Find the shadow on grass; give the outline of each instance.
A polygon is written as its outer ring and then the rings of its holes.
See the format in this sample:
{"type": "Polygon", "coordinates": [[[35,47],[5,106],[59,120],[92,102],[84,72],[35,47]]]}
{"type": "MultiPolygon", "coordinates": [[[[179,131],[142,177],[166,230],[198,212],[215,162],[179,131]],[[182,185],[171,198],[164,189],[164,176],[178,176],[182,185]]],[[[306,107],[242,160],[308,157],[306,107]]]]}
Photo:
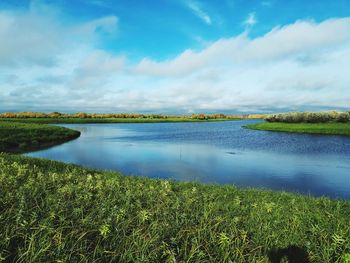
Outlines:
{"type": "Polygon", "coordinates": [[[297,247],[299,246],[291,245],[293,246],[289,246],[286,248],[280,248],[272,250],[268,253],[269,261],[272,263],[278,263],[283,262],[282,259],[287,259],[289,263],[310,263],[308,256],[308,253],[307,253],[305,248],[297,247]]]}

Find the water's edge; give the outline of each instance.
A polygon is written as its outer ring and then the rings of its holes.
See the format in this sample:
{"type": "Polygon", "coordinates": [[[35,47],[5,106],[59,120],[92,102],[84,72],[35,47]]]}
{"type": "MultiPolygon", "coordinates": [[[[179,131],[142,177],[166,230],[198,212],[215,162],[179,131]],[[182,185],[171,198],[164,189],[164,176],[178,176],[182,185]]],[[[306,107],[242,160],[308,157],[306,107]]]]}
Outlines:
{"type": "Polygon", "coordinates": [[[243,129],[242,125],[256,123],[260,121],[236,121],[216,123],[191,123],[113,124],[75,124],[59,125],[66,127],[79,130],[82,136],[77,139],[42,151],[29,153],[25,155],[40,157],[72,163],[94,168],[120,171],[126,175],[140,175],[152,178],[163,178],[184,181],[196,181],[205,183],[232,184],[241,187],[265,188],[275,190],[281,190],[319,196],[323,195],[339,198],[350,198],[350,139],[336,136],[320,136],[266,132],[243,129]]]}

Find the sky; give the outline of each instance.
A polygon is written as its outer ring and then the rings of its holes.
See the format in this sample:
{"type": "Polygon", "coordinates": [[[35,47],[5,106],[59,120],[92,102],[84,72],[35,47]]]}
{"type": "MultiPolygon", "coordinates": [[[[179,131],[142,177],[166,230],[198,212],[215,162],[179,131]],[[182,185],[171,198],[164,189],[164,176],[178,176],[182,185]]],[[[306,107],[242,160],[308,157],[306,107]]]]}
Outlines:
{"type": "Polygon", "coordinates": [[[176,114],[207,113],[265,113],[310,110],[350,110],[350,0],[224,0],[220,1],[200,0],[0,0],[0,112],[10,111],[111,112],[168,113],[176,114]]]}

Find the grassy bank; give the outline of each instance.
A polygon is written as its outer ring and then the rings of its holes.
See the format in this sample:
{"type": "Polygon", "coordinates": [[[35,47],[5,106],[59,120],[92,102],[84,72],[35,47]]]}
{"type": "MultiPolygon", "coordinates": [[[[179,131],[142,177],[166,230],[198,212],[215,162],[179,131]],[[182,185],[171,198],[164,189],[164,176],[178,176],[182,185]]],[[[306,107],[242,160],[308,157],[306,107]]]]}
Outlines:
{"type": "Polygon", "coordinates": [[[0,118],[0,122],[18,122],[27,123],[50,124],[58,124],[81,123],[153,123],[174,122],[195,122],[226,121],[239,120],[237,119],[225,119],[227,118],[219,119],[201,119],[183,118],[177,117],[175,118],[0,118]]]}
{"type": "MultiPolygon", "coordinates": [[[[277,262],[284,255],[290,256],[297,262],[349,262],[350,258],[350,202],[325,198],[314,198],[295,194],[253,189],[241,189],[231,186],[220,186],[147,179],[148,178],[124,176],[118,173],[87,169],[82,167],[52,161],[2,153],[0,157],[0,262],[142,262],[268,262],[277,262]]],[[[78,132],[59,127],[41,124],[10,122],[0,122],[0,134],[2,151],[13,152],[21,152],[34,146],[41,147],[79,136],[78,132]]]]}
{"type": "Polygon", "coordinates": [[[308,197],[300,195],[263,190],[241,189],[230,186],[219,186],[146,179],[141,177],[127,177],[118,173],[97,171],[53,161],[0,154],[0,259],[27,262],[95,262],[99,261],[130,262],[244,262],[267,262],[285,254],[292,254],[294,258],[299,257],[298,263],[307,258],[312,262],[343,262],[350,257],[350,202],[308,197]]]}
{"type": "Polygon", "coordinates": [[[84,112],[72,113],[50,112],[52,113],[38,112],[0,112],[0,119],[4,118],[5,119],[21,119],[32,118],[46,119],[50,118],[59,119],[143,119],[143,121],[147,121],[148,118],[151,122],[153,120],[161,121],[165,119],[170,119],[173,121],[179,121],[183,120],[188,121],[199,121],[221,119],[262,119],[268,116],[267,114],[247,114],[243,115],[241,114],[227,115],[220,113],[202,114],[204,113],[193,113],[189,115],[178,115],[156,114],[130,113],[86,113],[84,112]]]}
{"type": "Polygon", "coordinates": [[[265,122],[257,124],[244,126],[246,128],[258,130],[275,131],[283,132],[300,133],[314,134],[337,135],[343,135],[350,136],[350,123],[291,123],[269,122],[265,122]]]}
{"type": "Polygon", "coordinates": [[[63,127],[59,127],[40,124],[26,123],[10,122],[6,122],[0,121],[0,152],[24,152],[30,150],[34,150],[44,148],[70,140],[79,137],[80,132],[69,129],[63,127]]]}

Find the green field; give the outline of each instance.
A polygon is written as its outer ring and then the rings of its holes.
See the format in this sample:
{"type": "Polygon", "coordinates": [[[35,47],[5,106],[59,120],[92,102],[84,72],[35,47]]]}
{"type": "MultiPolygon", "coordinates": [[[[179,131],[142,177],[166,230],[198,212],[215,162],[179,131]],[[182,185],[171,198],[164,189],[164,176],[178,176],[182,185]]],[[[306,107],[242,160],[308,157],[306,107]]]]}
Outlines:
{"type": "Polygon", "coordinates": [[[67,123],[65,124],[74,123],[151,123],[172,122],[197,122],[220,121],[226,121],[239,120],[237,119],[225,119],[227,118],[221,119],[197,119],[178,117],[172,117],[174,118],[168,117],[170,118],[0,118],[0,122],[15,122],[28,123],[51,124],[62,124],[67,123]]]}
{"type": "Polygon", "coordinates": [[[284,132],[299,133],[314,134],[337,135],[345,135],[350,136],[350,123],[292,123],[270,122],[265,122],[257,124],[244,126],[244,128],[259,130],[273,131],[284,132]]]}
{"type": "MultiPolygon", "coordinates": [[[[0,262],[180,262],[269,262],[277,262],[284,255],[298,262],[350,262],[350,202],[343,200],[332,200],[328,198],[317,198],[296,194],[254,189],[242,189],[232,186],[224,186],[157,180],[140,177],[124,176],[120,173],[94,170],[59,162],[2,153],[0,157],[0,262]]],[[[0,123],[2,139],[7,138],[7,142],[17,142],[17,151],[25,151],[18,144],[38,139],[37,147],[45,147],[51,139],[51,144],[59,143],[78,133],[71,130],[50,125],[12,122],[0,123]]],[[[5,152],[13,150],[14,145],[5,143],[5,152]]]]}
{"type": "Polygon", "coordinates": [[[343,262],[350,257],[350,202],[323,198],[315,198],[294,194],[264,190],[242,189],[231,186],[220,186],[147,179],[148,178],[124,176],[118,173],[97,171],[53,161],[0,154],[0,256],[3,260],[27,262],[110,262],[266,262],[279,252],[288,251],[296,256],[307,256],[311,262],[343,262]]]}
{"type": "Polygon", "coordinates": [[[0,152],[4,151],[9,152],[22,152],[44,148],[76,138],[80,136],[80,132],[69,129],[62,127],[52,126],[40,124],[27,123],[9,122],[4,122],[0,121],[0,152]]]}

